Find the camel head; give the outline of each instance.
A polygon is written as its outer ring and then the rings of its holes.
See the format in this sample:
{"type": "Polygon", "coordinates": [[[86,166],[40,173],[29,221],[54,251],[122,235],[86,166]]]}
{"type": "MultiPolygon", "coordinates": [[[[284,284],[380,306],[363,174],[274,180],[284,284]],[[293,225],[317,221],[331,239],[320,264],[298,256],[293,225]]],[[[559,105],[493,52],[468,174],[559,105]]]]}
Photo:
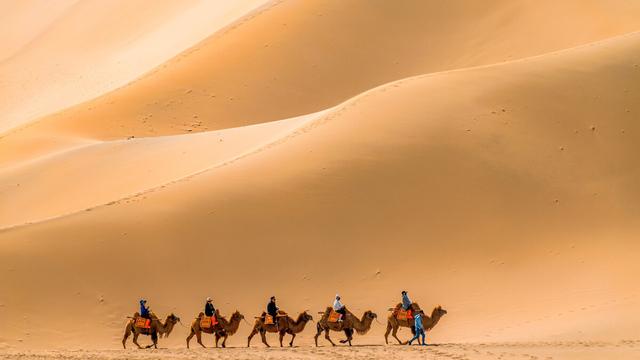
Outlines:
{"type": "Polygon", "coordinates": [[[168,323],[170,322],[174,324],[180,322],[180,318],[179,317],[172,313],[167,317],[167,318],[166,322],[168,323]]]}
{"type": "Polygon", "coordinates": [[[364,314],[364,318],[367,319],[367,318],[373,320],[377,318],[377,314],[376,314],[369,310],[367,310],[364,314]]]}
{"type": "Polygon", "coordinates": [[[299,315],[299,320],[303,320],[308,322],[309,321],[313,321],[313,317],[305,311],[299,315]]]}
{"type": "Polygon", "coordinates": [[[239,320],[243,320],[245,317],[240,312],[236,310],[232,315],[231,318],[231,320],[237,319],[239,320]]]}
{"type": "MultiPolygon", "coordinates": [[[[360,326],[354,326],[355,329],[358,334],[363,335],[367,333],[370,330],[373,320],[377,318],[377,314],[376,314],[369,310],[367,310],[363,315],[362,320],[363,324],[360,326]]],[[[356,325],[355,322],[354,325],[356,325]]]]}
{"type": "Polygon", "coordinates": [[[447,312],[446,310],[441,307],[443,306],[439,306],[433,309],[432,317],[441,317],[448,313],[447,312]]]}
{"type": "Polygon", "coordinates": [[[165,331],[164,337],[168,337],[172,331],[176,323],[180,322],[180,318],[174,314],[172,313],[168,316],[167,317],[164,325],[165,331]]]}

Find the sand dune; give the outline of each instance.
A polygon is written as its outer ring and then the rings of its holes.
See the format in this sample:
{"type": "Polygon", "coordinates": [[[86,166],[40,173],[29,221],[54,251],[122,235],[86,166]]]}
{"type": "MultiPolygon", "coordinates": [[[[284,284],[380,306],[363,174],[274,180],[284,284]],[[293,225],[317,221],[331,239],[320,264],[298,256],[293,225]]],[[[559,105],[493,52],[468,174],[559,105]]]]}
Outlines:
{"type": "Polygon", "coordinates": [[[156,0],[151,7],[147,1],[99,0],[77,1],[53,0],[1,1],[0,30],[0,77],[0,111],[3,115],[0,124],[0,134],[37,118],[93,98],[130,82],[185,50],[264,2],[259,0],[227,1],[178,0],[156,0]]]}
{"type": "MultiPolygon", "coordinates": [[[[58,137],[60,133],[77,137],[106,140],[131,136],[153,136],[182,133],[192,117],[197,116],[202,122],[201,131],[219,129],[282,119],[323,110],[371,88],[398,79],[420,74],[499,62],[537,55],[637,30],[639,25],[640,4],[627,1],[534,1],[493,1],[491,6],[475,1],[450,1],[445,4],[434,1],[314,1],[271,2],[253,15],[237,22],[223,33],[210,37],[130,86],[58,114],[40,120],[31,127],[0,140],[0,165],[6,158],[2,154],[17,152],[16,148],[32,142],[34,135],[58,137]]],[[[130,80],[163,56],[154,56],[148,61],[140,61],[136,53],[110,72],[94,71],[99,55],[89,52],[80,63],[90,64],[90,69],[79,67],[76,71],[83,76],[103,76],[111,81],[115,70],[120,81],[130,80]]],[[[71,104],[83,99],[53,87],[57,103],[63,98],[71,104]]],[[[20,107],[27,94],[15,93],[21,100],[5,97],[6,107],[20,107]]],[[[128,52],[147,51],[150,47],[143,43],[125,48],[128,52]]],[[[167,12],[186,5],[175,1],[166,3],[167,12]]],[[[165,14],[159,6],[155,17],[144,14],[144,19],[158,19],[165,14]]],[[[129,26],[123,26],[114,36],[131,33],[129,26]]],[[[62,86],[80,87],[67,77],[62,86]]],[[[183,33],[173,31],[178,25],[167,27],[172,36],[183,33]]],[[[181,46],[199,37],[186,36],[181,46]]],[[[38,108],[29,97],[28,110],[38,108]]],[[[110,51],[105,45],[98,45],[100,51],[110,51]]],[[[21,59],[15,63],[22,68],[26,61],[21,59]]],[[[155,42],[149,41],[155,51],[160,51],[155,42]]],[[[20,75],[15,80],[24,83],[24,76],[20,75]]],[[[130,21],[138,29],[144,29],[134,21],[130,21]]],[[[14,78],[14,71],[3,70],[14,78]]],[[[46,154],[50,149],[44,148],[40,154],[46,154]]],[[[12,80],[8,87],[17,88],[12,80]]],[[[198,22],[187,16],[187,22],[198,22]]]]}
{"type": "MultiPolygon", "coordinates": [[[[451,313],[430,335],[435,342],[582,339],[622,339],[633,336],[640,314],[634,310],[638,304],[636,252],[639,170],[635,167],[639,130],[635,118],[640,101],[639,34],[634,34],[542,57],[479,68],[420,76],[394,82],[360,95],[262,151],[184,181],[128,201],[52,221],[2,232],[0,259],[4,267],[0,277],[8,292],[2,295],[2,341],[32,347],[79,346],[112,347],[118,342],[124,318],[139,296],[148,296],[159,313],[173,311],[188,319],[198,311],[202,297],[212,293],[225,313],[239,307],[249,316],[258,313],[269,294],[278,294],[286,310],[320,309],[339,291],[355,312],[374,308],[382,315],[401,288],[406,288],[427,307],[443,303],[451,313]],[[35,327],[30,322],[46,317],[55,326],[35,327]],[[41,298],[66,300],[40,308],[41,298]],[[98,328],[86,318],[104,319],[98,328]]],[[[380,344],[382,327],[378,326],[363,341],[380,344]]],[[[164,344],[182,346],[184,328],[164,344]]],[[[244,327],[231,343],[240,346],[248,329],[244,327]]],[[[301,337],[301,344],[309,344],[310,332],[301,337]]]]}
{"type": "MultiPolygon", "coordinates": [[[[637,157],[640,145],[640,4],[628,1],[393,1],[273,1],[247,14],[262,2],[165,1],[150,9],[144,2],[51,2],[48,14],[34,14],[42,2],[1,3],[0,25],[18,29],[15,36],[0,34],[1,118],[0,151],[0,358],[293,358],[342,357],[465,359],[634,359],[638,356],[637,325],[640,321],[639,254],[640,176],[637,157]],[[300,348],[263,350],[258,338],[252,340],[257,349],[220,351],[183,349],[188,325],[209,295],[224,314],[239,309],[250,321],[262,311],[269,295],[278,295],[280,307],[294,314],[308,308],[316,317],[338,291],[352,312],[375,311],[384,325],[388,307],[398,302],[401,289],[428,310],[441,303],[449,312],[427,338],[438,346],[421,349],[382,345],[385,326],[375,322],[368,335],[356,335],[355,348],[312,348],[314,324],[295,339],[300,348]],[[157,352],[118,351],[124,326],[142,296],[160,316],[174,311],[183,320],[157,352]]],[[[244,322],[228,344],[244,348],[250,327],[244,322]]]]}
{"type": "Polygon", "coordinates": [[[0,228],[3,228],[41,221],[115,202],[131,196],[146,192],[211,168],[231,162],[282,138],[307,122],[322,115],[318,113],[280,121],[218,131],[192,134],[88,143],[23,164],[7,168],[0,172],[0,196],[3,200],[0,206],[0,228]],[[57,192],[51,193],[53,187],[57,192]]]}

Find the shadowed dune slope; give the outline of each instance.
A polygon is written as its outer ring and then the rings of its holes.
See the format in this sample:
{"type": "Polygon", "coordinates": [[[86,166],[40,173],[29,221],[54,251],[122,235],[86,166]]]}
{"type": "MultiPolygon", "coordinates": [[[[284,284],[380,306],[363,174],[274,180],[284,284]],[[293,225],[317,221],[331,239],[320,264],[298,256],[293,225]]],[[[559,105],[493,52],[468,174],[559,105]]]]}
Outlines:
{"type": "MultiPolygon", "coordinates": [[[[371,307],[384,317],[383,309],[397,302],[399,291],[406,288],[426,309],[441,302],[450,313],[430,335],[435,342],[571,339],[624,339],[637,334],[640,299],[637,282],[640,271],[637,262],[640,206],[638,155],[640,140],[640,34],[633,34],[562,52],[488,67],[426,75],[391,83],[358,96],[286,137],[245,158],[143,196],[51,221],[0,232],[0,318],[0,342],[31,347],[61,346],[118,347],[125,315],[134,312],[137,298],[146,297],[159,315],[174,311],[187,320],[200,311],[203,298],[211,294],[225,313],[239,307],[249,317],[259,314],[269,295],[277,294],[281,307],[293,313],[303,309],[323,309],[338,290],[351,310],[359,312],[371,307]]],[[[186,330],[179,327],[163,344],[182,347],[186,330]]],[[[243,346],[249,328],[244,325],[230,343],[243,346]]],[[[376,324],[367,342],[381,342],[382,327],[376,324]]],[[[312,329],[300,336],[300,344],[309,343],[312,329]]]]}
{"type": "Polygon", "coordinates": [[[207,169],[227,163],[280,139],[322,113],[318,113],[280,121],[217,131],[169,136],[86,143],[68,150],[0,171],[0,229],[54,218],[116,201],[164,185],[207,169]]]}
{"type": "Polygon", "coordinates": [[[131,136],[154,136],[226,128],[287,118],[326,109],[372,87],[408,76],[523,58],[590,42],[640,29],[640,3],[620,0],[608,1],[523,1],[495,0],[490,3],[470,0],[440,1],[368,1],[310,1],[273,2],[219,34],[211,37],[127,87],[42,120],[30,127],[0,140],[0,149],[7,149],[27,143],[36,143],[38,138],[51,132],[98,139],[110,139],[131,136]]]}

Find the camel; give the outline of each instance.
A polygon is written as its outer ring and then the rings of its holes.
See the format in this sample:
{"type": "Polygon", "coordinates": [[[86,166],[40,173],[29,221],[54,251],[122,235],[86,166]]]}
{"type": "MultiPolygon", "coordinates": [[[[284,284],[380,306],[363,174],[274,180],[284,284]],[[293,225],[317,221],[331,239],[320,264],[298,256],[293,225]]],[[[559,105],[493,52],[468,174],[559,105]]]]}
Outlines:
{"type": "Polygon", "coordinates": [[[201,341],[202,332],[215,335],[215,346],[217,349],[220,338],[224,338],[221,345],[225,349],[228,336],[234,335],[237,331],[239,327],[240,321],[244,320],[244,316],[237,311],[234,312],[229,321],[224,317],[220,316],[219,312],[216,309],[216,319],[218,320],[218,324],[209,328],[200,328],[200,320],[204,315],[203,311],[196,317],[191,326],[189,336],[186,338],[187,348],[189,348],[189,343],[192,337],[195,335],[198,343],[203,347],[207,348],[201,341]]]}
{"type": "MultiPolygon", "coordinates": [[[[387,328],[385,334],[385,341],[388,345],[388,336],[391,331],[393,337],[397,340],[399,344],[407,344],[403,342],[397,337],[397,333],[400,327],[408,327],[415,335],[414,324],[414,319],[409,319],[399,320],[393,313],[388,316],[387,328]]],[[[422,321],[425,332],[430,330],[437,325],[442,316],[444,316],[448,312],[440,306],[433,309],[431,316],[425,315],[423,311],[418,309],[422,314],[422,321]]]]}
{"type": "Polygon", "coordinates": [[[280,331],[279,339],[281,348],[283,345],[283,340],[285,333],[292,336],[289,346],[292,347],[295,338],[297,334],[303,331],[306,325],[309,321],[313,321],[313,317],[305,311],[299,315],[297,319],[295,320],[288,316],[285,318],[286,322],[285,329],[280,331]]]}
{"type": "Polygon", "coordinates": [[[266,332],[279,333],[279,338],[280,346],[283,347],[283,339],[286,333],[292,336],[289,346],[292,347],[296,334],[302,332],[308,322],[313,320],[312,316],[305,311],[300,313],[297,319],[295,320],[282,312],[277,317],[276,321],[278,326],[276,328],[275,324],[264,324],[264,312],[261,317],[257,317],[254,327],[248,338],[248,348],[250,345],[251,340],[256,334],[260,333],[262,341],[267,347],[270,347],[266,340],[266,332]]]}
{"type": "Polygon", "coordinates": [[[337,322],[329,322],[328,319],[332,308],[328,307],[323,314],[321,319],[317,322],[317,333],[315,336],[315,345],[318,346],[318,338],[323,331],[325,332],[325,337],[333,346],[337,345],[329,338],[329,331],[338,331],[336,332],[344,331],[347,337],[345,340],[340,340],[340,343],[348,343],[350,347],[353,337],[353,329],[359,334],[364,335],[370,330],[373,320],[377,318],[376,314],[369,310],[364,313],[361,319],[359,319],[352,313],[348,311],[343,321],[337,322]]]}
{"type": "Polygon", "coordinates": [[[141,316],[136,312],[126,326],[124,336],[122,342],[124,348],[126,349],[126,341],[133,332],[133,342],[140,350],[142,348],[137,341],[139,335],[150,335],[154,344],[144,347],[147,348],[153,347],[157,349],[158,335],[168,337],[176,323],[180,322],[180,318],[172,313],[166,319],[164,323],[154,314],[151,315],[151,321],[150,328],[139,328],[134,325],[136,318],[141,316]]]}

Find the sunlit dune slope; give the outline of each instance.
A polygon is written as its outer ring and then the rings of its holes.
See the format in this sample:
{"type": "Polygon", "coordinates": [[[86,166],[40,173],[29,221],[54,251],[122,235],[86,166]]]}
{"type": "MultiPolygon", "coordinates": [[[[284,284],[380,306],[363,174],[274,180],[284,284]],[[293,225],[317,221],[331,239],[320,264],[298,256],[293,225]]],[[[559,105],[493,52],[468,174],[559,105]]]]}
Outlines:
{"type": "Polygon", "coordinates": [[[143,0],[85,0],[79,1],[57,0],[53,1],[37,0],[14,1],[2,0],[0,4],[0,115],[0,134],[37,118],[96,97],[128,83],[187,49],[266,1],[260,0],[225,1],[215,0],[155,0],[152,4],[143,0]]]}
{"type": "MultiPolygon", "coordinates": [[[[328,108],[374,86],[413,75],[511,60],[561,49],[640,29],[640,3],[629,1],[522,1],[496,0],[489,3],[470,0],[445,1],[323,1],[322,0],[272,2],[253,15],[239,21],[226,31],[213,36],[131,85],[100,98],[47,118],[18,135],[16,142],[33,132],[62,131],[85,137],[104,139],[184,133],[187,127],[197,131],[226,128],[292,117],[328,108]]],[[[140,51],[152,48],[141,46],[140,51]]]]}
{"type": "MultiPolygon", "coordinates": [[[[638,155],[640,140],[640,34],[635,34],[546,56],[487,67],[427,75],[395,82],[365,93],[255,154],[141,197],[35,225],[0,232],[0,280],[4,290],[0,295],[0,342],[31,347],[61,346],[118,347],[125,315],[134,312],[137,298],[146,297],[160,315],[173,311],[188,320],[199,311],[204,297],[212,295],[225,313],[239,307],[250,319],[261,311],[269,295],[277,294],[281,307],[292,313],[306,309],[321,310],[338,291],[350,308],[358,313],[370,307],[384,317],[386,307],[397,302],[399,291],[406,288],[426,309],[441,302],[450,312],[429,337],[435,342],[571,339],[624,339],[637,333],[640,300],[637,262],[640,206],[638,155]],[[42,299],[57,299],[42,306],[42,299]]],[[[185,328],[163,341],[164,346],[184,346],[185,328]]],[[[243,346],[249,329],[244,323],[230,343],[243,346]]],[[[382,326],[376,324],[367,342],[381,342],[382,326]]],[[[299,337],[301,344],[309,343],[313,330],[309,329],[299,337]]]]}
{"type": "Polygon", "coordinates": [[[75,4],[78,0],[63,0],[51,1],[47,3],[41,0],[28,0],[16,1],[4,0],[0,2],[1,13],[0,11],[0,62],[4,61],[17,53],[30,43],[62,15],[66,11],[75,4]],[[46,11],[42,11],[41,6],[47,4],[46,11]]]}

